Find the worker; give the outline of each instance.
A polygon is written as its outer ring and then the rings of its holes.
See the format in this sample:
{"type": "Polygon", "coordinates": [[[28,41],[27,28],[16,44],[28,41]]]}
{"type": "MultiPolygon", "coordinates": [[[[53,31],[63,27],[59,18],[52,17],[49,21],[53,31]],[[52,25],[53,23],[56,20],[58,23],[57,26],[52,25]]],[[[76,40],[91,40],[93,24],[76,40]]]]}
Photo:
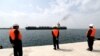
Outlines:
{"type": "Polygon", "coordinates": [[[16,24],[13,26],[14,27],[10,29],[9,34],[10,41],[13,47],[14,52],[14,56],[23,56],[22,47],[22,36],[19,30],[17,29],[19,29],[19,25],[16,24]]]}
{"type": "Polygon", "coordinates": [[[94,40],[96,32],[96,30],[93,25],[94,24],[90,24],[89,27],[89,29],[87,33],[88,45],[89,48],[86,50],[92,51],[93,49],[94,40]]]}
{"type": "Polygon", "coordinates": [[[52,31],[53,40],[54,50],[56,50],[56,48],[59,49],[59,29],[56,27],[54,27],[54,29],[52,31]]]}

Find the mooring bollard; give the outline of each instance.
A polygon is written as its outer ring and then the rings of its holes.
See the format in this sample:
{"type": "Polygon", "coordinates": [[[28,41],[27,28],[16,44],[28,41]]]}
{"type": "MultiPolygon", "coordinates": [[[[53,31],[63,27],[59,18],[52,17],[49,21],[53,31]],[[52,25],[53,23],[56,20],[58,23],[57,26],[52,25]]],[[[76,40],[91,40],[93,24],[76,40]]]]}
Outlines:
{"type": "Polygon", "coordinates": [[[0,49],[3,49],[2,45],[0,45],[0,49]]]}

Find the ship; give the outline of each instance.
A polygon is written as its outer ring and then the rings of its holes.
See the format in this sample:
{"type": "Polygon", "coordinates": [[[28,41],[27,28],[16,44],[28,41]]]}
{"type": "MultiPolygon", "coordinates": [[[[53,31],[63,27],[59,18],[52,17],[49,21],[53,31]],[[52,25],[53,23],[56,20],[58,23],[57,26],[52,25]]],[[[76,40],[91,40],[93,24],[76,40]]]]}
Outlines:
{"type": "MultiPolygon", "coordinates": [[[[53,29],[53,27],[45,26],[36,27],[34,26],[28,26],[24,29],[29,30],[48,30],[53,29]]],[[[62,29],[63,30],[68,28],[64,26],[60,27],[58,27],[58,29],[62,29]]]]}

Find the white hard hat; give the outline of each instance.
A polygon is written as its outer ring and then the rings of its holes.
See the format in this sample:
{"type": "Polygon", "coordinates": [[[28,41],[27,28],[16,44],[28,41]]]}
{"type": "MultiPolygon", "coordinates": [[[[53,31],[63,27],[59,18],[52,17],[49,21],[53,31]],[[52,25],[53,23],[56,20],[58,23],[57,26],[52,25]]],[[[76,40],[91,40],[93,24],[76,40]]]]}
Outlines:
{"type": "Polygon", "coordinates": [[[93,24],[88,25],[91,26],[93,26],[93,24]]]}
{"type": "Polygon", "coordinates": [[[20,26],[18,24],[14,24],[13,26],[20,26]]]}

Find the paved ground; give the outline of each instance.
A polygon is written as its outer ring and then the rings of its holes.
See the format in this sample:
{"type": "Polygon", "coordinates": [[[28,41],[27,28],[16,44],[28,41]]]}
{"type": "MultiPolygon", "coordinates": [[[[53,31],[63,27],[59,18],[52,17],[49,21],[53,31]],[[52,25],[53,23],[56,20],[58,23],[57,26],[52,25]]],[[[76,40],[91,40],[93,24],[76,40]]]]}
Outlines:
{"type": "MultiPolygon", "coordinates": [[[[53,50],[53,46],[52,45],[44,46],[40,46],[32,47],[34,46],[30,47],[24,47],[23,49],[23,53],[24,55],[22,56],[100,56],[100,41],[95,41],[94,46],[94,50],[92,52],[90,51],[85,50],[87,49],[87,42],[74,43],[64,44],[60,44],[60,50],[53,50]]],[[[13,56],[13,49],[12,48],[8,49],[10,48],[6,49],[0,49],[0,56],[13,56]]]]}

